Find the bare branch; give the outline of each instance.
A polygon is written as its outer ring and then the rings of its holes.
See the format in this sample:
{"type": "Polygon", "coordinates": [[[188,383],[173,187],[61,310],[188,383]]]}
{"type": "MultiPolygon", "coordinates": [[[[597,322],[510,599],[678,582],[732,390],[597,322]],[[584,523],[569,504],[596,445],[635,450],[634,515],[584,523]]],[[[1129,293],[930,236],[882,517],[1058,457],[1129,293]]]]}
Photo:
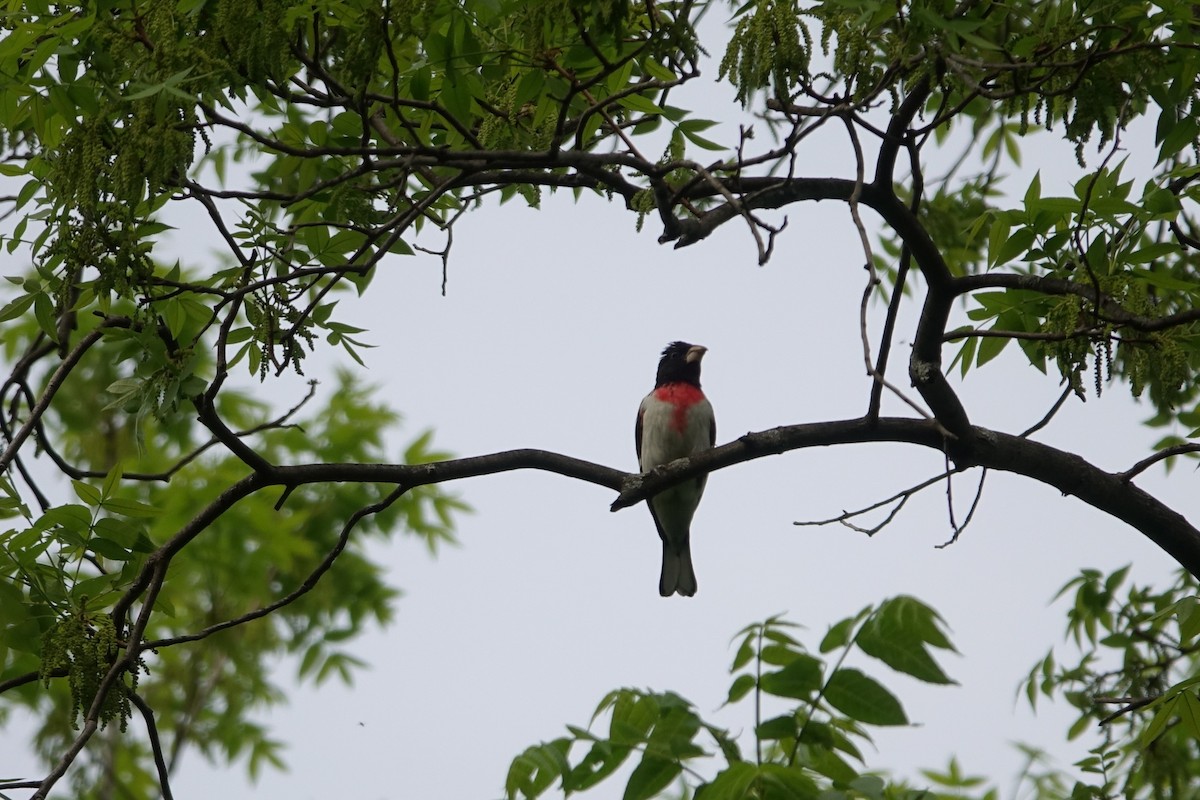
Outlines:
{"type": "Polygon", "coordinates": [[[853,511],[846,511],[835,517],[820,520],[793,522],[797,526],[823,526],[835,523],[839,523],[870,536],[880,531],[890,523],[911,497],[923,490],[939,483],[946,477],[945,472],[939,474],[908,488],[896,493],[889,497],[853,511]],[[869,528],[865,528],[850,524],[849,520],[858,517],[892,503],[896,504],[881,523],[869,528]]]}
{"type": "Polygon", "coordinates": [[[987,473],[987,467],[982,469],[974,498],[961,525],[955,521],[954,510],[950,482],[951,471],[948,466],[946,475],[947,487],[947,499],[949,511],[949,519],[953,533],[949,540],[935,547],[940,550],[957,542],[958,538],[971,522],[980,502],[987,473]]]}
{"type": "Polygon", "coordinates": [[[944,342],[956,342],[968,338],[1000,338],[1016,340],[1043,341],[1064,341],[1076,338],[1088,338],[1093,337],[1101,333],[1102,329],[1092,326],[1078,328],[1072,332],[1025,331],[990,329],[960,328],[946,332],[943,336],[944,342]]]}
{"type": "Polygon", "coordinates": [[[48,409],[53,398],[77,363],[83,356],[103,335],[105,329],[112,327],[128,327],[131,321],[121,318],[106,318],[99,326],[86,334],[67,354],[51,376],[40,399],[30,410],[29,415],[22,427],[15,432],[3,454],[0,454],[0,473],[5,472],[22,445],[48,409]]]}
{"type": "Polygon", "coordinates": [[[1122,473],[1118,473],[1118,477],[1125,481],[1129,481],[1156,463],[1175,456],[1200,452],[1200,444],[1194,443],[1176,445],[1163,449],[1140,461],[1122,473]]]}
{"type": "Polygon", "coordinates": [[[1068,384],[1059,397],[1046,414],[1036,423],[1026,430],[1019,434],[1019,438],[1026,438],[1045,427],[1049,423],[1062,407],[1068,397],[1075,393],[1073,388],[1068,384]]]}
{"type": "Polygon", "coordinates": [[[36,788],[41,785],[41,781],[31,780],[13,780],[11,781],[0,781],[0,791],[16,789],[21,789],[36,788]]]}
{"type": "MultiPolygon", "coordinates": [[[[869,402],[868,417],[878,416],[880,397],[876,394],[877,387],[887,388],[924,418],[933,419],[932,415],[888,380],[873,362],[868,329],[868,308],[870,299],[880,283],[869,238],[859,212],[859,200],[863,192],[865,167],[862,148],[856,130],[848,119],[844,119],[855,156],[856,168],[855,188],[848,199],[849,210],[860,241],[864,256],[864,267],[869,277],[860,302],[860,336],[866,373],[874,380],[869,402]]],[[[889,315],[894,321],[894,312],[890,307],[889,315]]],[[[882,363],[886,365],[886,358],[881,351],[882,363]]],[[[945,431],[947,436],[954,436],[949,431],[945,431]]],[[[897,296],[892,300],[898,303],[897,296]]]]}
{"type": "Polygon", "coordinates": [[[387,495],[383,500],[359,509],[348,518],[334,546],[304,581],[293,591],[276,601],[239,617],[210,626],[194,634],[150,641],[142,645],[146,649],[157,649],[183,643],[201,640],[213,634],[266,616],[292,603],[313,589],[343,551],[349,540],[351,532],[364,517],[381,512],[393,504],[408,490],[402,484],[387,495]]]}
{"type": "Polygon", "coordinates": [[[1123,697],[1119,698],[1111,697],[1096,697],[1095,702],[1103,704],[1122,704],[1122,707],[1099,720],[1097,724],[1103,726],[1131,712],[1142,708],[1154,702],[1158,697],[1123,697]]]}
{"type": "MultiPolygon", "coordinates": [[[[39,782],[35,784],[37,788],[30,800],[44,800],[48,795],[51,789],[66,772],[98,728],[98,721],[89,714],[83,726],[70,746],[55,763],[50,772],[39,782]]],[[[102,684],[106,692],[111,683],[106,681],[102,684]]]]}
{"type": "MultiPolygon", "coordinates": [[[[41,677],[40,672],[32,671],[0,682],[0,695],[11,689],[35,682],[41,677]]],[[[64,669],[52,673],[52,677],[64,677],[68,672],[64,669]]]]}
{"type": "Polygon", "coordinates": [[[130,701],[140,712],[145,723],[158,776],[163,800],[173,800],[173,795],[170,787],[169,774],[152,708],[135,692],[130,692],[130,701]]]}

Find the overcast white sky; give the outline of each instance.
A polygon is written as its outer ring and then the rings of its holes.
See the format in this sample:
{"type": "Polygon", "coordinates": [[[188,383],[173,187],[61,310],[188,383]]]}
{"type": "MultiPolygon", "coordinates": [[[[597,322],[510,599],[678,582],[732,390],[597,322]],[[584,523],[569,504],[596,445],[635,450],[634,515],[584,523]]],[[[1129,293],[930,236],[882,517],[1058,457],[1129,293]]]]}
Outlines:
{"type": "MultiPolygon", "coordinates": [[[[803,638],[814,649],[829,624],[898,592],[915,595],[941,611],[962,654],[941,659],[958,687],[925,687],[864,659],[859,664],[898,692],[917,727],[880,732],[868,765],[910,775],[957,755],[966,770],[989,775],[1007,790],[1020,760],[1010,741],[1029,741],[1075,761],[1094,741],[1063,744],[1067,715],[1045,708],[1034,718],[1016,694],[1020,678],[1062,637],[1063,609],[1047,605],[1055,590],[1084,566],[1108,570],[1132,562],[1139,581],[1164,579],[1176,565],[1135,531],[1045,486],[992,472],[974,523],[955,546],[935,550],[949,535],[943,488],[929,489],[873,540],[843,528],[796,528],[792,521],[825,517],[872,502],[940,471],[941,454],[903,445],[808,449],[714,473],[693,525],[693,552],[700,590],[693,599],[657,595],[660,545],[644,505],[612,515],[608,491],[549,474],[523,472],[477,479],[453,486],[477,511],[459,522],[460,546],[431,559],[418,541],[403,539],[377,550],[404,593],[394,625],[353,645],[373,666],[353,685],[294,690],[291,706],[265,717],[275,736],[288,741],[288,774],[267,773],[253,789],[240,769],[215,769],[189,753],[173,783],[176,797],[327,797],[351,792],[360,798],[493,798],[500,795],[509,760],[529,744],[562,735],[564,723],[585,724],[604,693],[621,685],[675,690],[734,732],[752,729],[750,708],[723,709],[733,633],[748,623],[781,612],[809,628],[803,638]]],[[[457,228],[447,297],[440,297],[440,262],[424,255],[387,262],[367,297],[338,306],[342,318],[369,329],[368,378],[407,419],[393,449],[426,427],[436,428],[436,444],[464,456],[520,447],[538,447],[633,470],[633,421],[639,400],[652,386],[659,350],[674,338],[707,345],[702,383],[717,413],[718,442],[777,425],[858,416],[869,394],[858,335],[863,257],[845,207],[835,203],[792,205],[772,263],[759,269],[750,235],[734,222],[700,245],[678,251],[657,245],[654,220],[638,235],[631,215],[592,197],[575,204],[564,194],[538,212],[512,204],[467,215],[457,228]]],[[[1040,439],[1079,453],[1107,470],[1128,468],[1161,434],[1138,424],[1152,413],[1115,386],[1100,399],[1070,403],[1040,439]]],[[[1032,371],[1014,346],[960,387],[974,423],[1017,432],[1040,418],[1059,394],[1058,380],[1032,371]]],[[[1157,468],[1137,480],[1186,515],[1192,514],[1194,473],[1182,464],[1168,478],[1157,468]]],[[[1044,194],[1068,194],[1074,160],[1066,149],[1042,152],[1044,194]]],[[[841,147],[815,142],[798,167],[799,174],[844,174],[841,147]]],[[[904,385],[906,348],[915,309],[910,301],[898,329],[891,376],[904,385]]],[[[267,383],[261,391],[285,407],[303,387],[302,379],[267,383]]],[[[956,478],[959,517],[969,504],[976,475],[956,478]]],[[[188,248],[192,258],[217,241],[198,225],[188,248]]],[[[338,353],[326,353],[309,373],[328,376],[338,353]]],[[[618,798],[623,786],[612,784],[592,796],[618,798]]],[[[884,413],[910,413],[892,397],[884,413]]],[[[4,735],[11,744],[25,734],[15,724],[4,735]]],[[[706,76],[700,90],[725,98],[706,76]]],[[[34,772],[6,763],[6,774],[34,772]]],[[[25,268],[8,260],[5,274],[25,268]]]]}

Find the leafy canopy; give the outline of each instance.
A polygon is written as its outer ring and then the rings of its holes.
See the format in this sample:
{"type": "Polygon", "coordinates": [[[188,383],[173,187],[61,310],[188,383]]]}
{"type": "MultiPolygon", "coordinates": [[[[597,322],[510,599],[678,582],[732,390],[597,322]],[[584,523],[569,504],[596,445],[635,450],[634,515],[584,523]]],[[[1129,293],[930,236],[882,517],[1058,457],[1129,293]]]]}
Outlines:
{"type": "MultiPolygon", "coordinates": [[[[1200,531],[1133,481],[1153,463],[1197,450],[1198,325],[1200,32],[1194,3],[1072,0],[642,2],[557,0],[118,0],[72,3],[9,1],[0,22],[0,209],[6,253],[24,265],[0,303],[5,361],[0,550],[0,690],[45,715],[38,746],[63,767],[37,784],[42,797],[69,767],[82,794],[100,771],[128,775],[131,792],[166,791],[169,765],[185,745],[262,765],[278,761],[269,733],[246,724],[247,704],[280,699],[262,667],[272,653],[296,652],[305,676],[349,675],[356,660],[336,645],[389,614],[394,595],[352,534],[405,527],[433,544],[448,538],[459,503],[437,483],[521,466],[548,469],[620,490],[619,506],[698,471],[800,447],[887,439],[938,449],[960,470],[1001,468],[1048,483],[1130,524],[1200,575],[1200,531]],[[644,479],[556,454],[522,451],[470,460],[451,460],[422,435],[389,463],[380,432],[395,419],[349,374],[321,408],[267,409],[229,378],[238,369],[260,379],[295,370],[324,342],[357,361],[366,339],[338,306],[347,293],[367,292],[379,264],[425,248],[450,268],[453,225],[468,211],[564,189],[607,196],[676,247],[696,245],[726,222],[744,227],[762,264],[787,232],[783,207],[820,199],[844,204],[863,245],[849,262],[867,268],[861,326],[869,382],[863,418],[781,427],[644,479]],[[1167,428],[1156,453],[1116,474],[1031,438],[1062,406],[1024,433],[977,429],[954,387],[1015,342],[1032,368],[1056,374],[1079,397],[1119,381],[1154,407],[1152,423],[1167,428]],[[1044,191],[1039,175],[1018,186],[1004,176],[1050,136],[1066,142],[1079,163],[1069,191],[1044,191]],[[685,107],[703,69],[730,83],[745,112],[735,134],[685,107]],[[819,135],[839,135],[849,157],[838,175],[804,174],[802,157],[819,135]],[[88,742],[103,725],[143,716],[148,737],[96,757],[88,742]],[[887,374],[896,339],[904,342],[911,393],[887,374]],[[1155,142],[1151,165],[1124,156],[1140,129],[1155,142]],[[171,227],[184,217],[216,247],[202,253],[171,227]],[[909,417],[881,416],[885,390],[916,409],[909,417]],[[712,42],[704,16],[730,15],[725,39],[712,42]],[[920,308],[911,332],[895,331],[901,303],[920,308]],[[887,303],[882,328],[868,312],[872,295],[887,303]],[[883,222],[870,234],[863,209],[883,222]]],[[[678,776],[704,731],[726,760],[706,795],[804,796],[833,787],[845,796],[882,796],[883,784],[854,766],[862,725],[901,724],[907,717],[890,691],[856,667],[824,664],[774,620],[747,630],[729,701],[767,696],[800,702],[756,729],[755,763],[674,694],[619,691],[600,706],[613,724],[607,739],[581,730],[517,759],[507,792],[533,796],[560,779],[566,792],[586,787],[640,750],[629,797],[653,796],[678,776]]],[[[1141,749],[1097,752],[1098,792],[1110,791],[1109,769],[1126,770],[1129,796],[1153,796],[1182,785],[1194,758],[1178,724],[1196,708],[1190,664],[1153,651],[1120,689],[1155,695],[1125,710],[1141,749]],[[1138,771],[1158,751],[1173,753],[1175,766],[1138,771]]],[[[1165,624],[1189,657],[1195,633],[1190,585],[1133,593],[1114,611],[1116,576],[1083,575],[1073,631],[1082,646],[1118,649],[1131,664],[1165,624]]],[[[950,646],[930,609],[899,598],[834,627],[827,642],[928,681],[948,681],[928,650],[950,646]]],[[[1086,658],[1075,670],[1042,664],[1036,692],[1063,693],[1093,715],[1105,678],[1086,658]]],[[[932,780],[959,791],[974,786],[954,768],[932,780]]]]}

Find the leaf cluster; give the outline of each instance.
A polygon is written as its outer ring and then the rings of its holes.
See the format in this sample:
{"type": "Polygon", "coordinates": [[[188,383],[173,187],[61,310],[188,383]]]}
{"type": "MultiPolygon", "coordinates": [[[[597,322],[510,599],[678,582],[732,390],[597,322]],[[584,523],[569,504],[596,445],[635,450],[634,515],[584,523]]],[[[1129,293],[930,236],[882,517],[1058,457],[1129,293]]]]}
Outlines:
{"type": "Polygon", "coordinates": [[[111,618],[105,615],[88,614],[84,606],[79,611],[61,618],[43,634],[41,676],[43,682],[48,689],[53,676],[66,673],[70,687],[71,725],[77,729],[79,715],[88,712],[91,706],[99,701],[98,719],[102,728],[115,718],[119,720],[120,730],[124,732],[131,713],[130,695],[137,689],[137,668],[121,677],[113,688],[101,695],[100,691],[103,680],[116,661],[118,653],[115,627],[111,618]]]}
{"type": "MultiPolygon", "coordinates": [[[[153,709],[171,761],[190,748],[218,761],[244,760],[252,776],[268,766],[283,767],[282,742],[250,716],[285,699],[274,677],[278,658],[292,656],[300,677],[320,684],[333,677],[349,683],[363,662],[348,650],[359,633],[391,620],[399,592],[387,583],[383,566],[368,555],[366,541],[400,530],[421,538],[431,551],[453,541],[453,518],[467,508],[459,498],[433,487],[419,487],[360,520],[352,541],[347,521],[387,493],[372,485],[298,487],[284,503],[260,493],[237,504],[172,558],[169,578],[154,595],[152,622],[142,632],[144,646],[101,698],[96,692],[107,672],[127,658],[132,620],[121,606],[148,566],[229,486],[245,478],[246,464],[203,438],[196,421],[173,413],[142,414],[151,401],[132,390],[137,384],[136,343],[126,336],[104,337],[86,368],[72,372],[62,401],[42,429],[42,443],[69,475],[73,497],[34,511],[9,480],[0,481],[6,524],[0,528],[0,685],[11,685],[3,697],[40,712],[37,748],[48,759],[57,758],[77,734],[79,718],[127,723],[134,693],[153,709]],[[21,678],[40,674],[42,685],[21,678]],[[113,462],[107,474],[96,468],[113,462]]],[[[274,421],[267,406],[241,391],[226,390],[218,403],[223,418],[255,439],[261,453],[274,460],[388,461],[388,432],[400,421],[397,414],[373,398],[370,389],[344,372],[323,405],[301,414],[299,407],[274,421]]],[[[145,740],[132,735],[111,741],[101,752],[81,754],[71,779],[82,797],[101,784],[97,777],[121,763],[126,787],[159,785],[145,740]]],[[[414,465],[445,458],[426,430],[391,458],[414,465]]]]}
{"type": "Polygon", "coordinates": [[[538,798],[557,783],[564,796],[589,789],[620,774],[621,767],[631,765],[622,796],[628,800],[649,800],[679,781],[697,800],[731,800],[735,798],[917,798],[923,794],[887,782],[866,768],[861,745],[870,742],[867,726],[901,726],[910,722],[898,698],[878,680],[844,662],[853,654],[868,656],[903,674],[940,686],[952,683],[933,657],[933,649],[954,651],[940,617],[916,598],[900,596],[869,607],[831,627],[814,655],[793,635],[797,626],[777,616],[747,627],[736,636],[737,647],[730,671],[733,678],[725,704],[747,715],[754,756],[745,756],[736,736],[703,718],[693,705],[676,694],[626,688],[609,693],[599,704],[587,729],[568,725],[568,735],[529,748],[512,761],[505,784],[508,798],[538,798]],[[606,719],[607,733],[598,732],[606,719]]]}
{"type": "Polygon", "coordinates": [[[1066,634],[1074,647],[1069,656],[1052,651],[1032,669],[1023,687],[1031,707],[1042,698],[1063,698],[1079,712],[1067,735],[1071,740],[1098,729],[1104,740],[1080,766],[1098,778],[1097,790],[1133,798],[1187,795],[1193,785],[1200,752],[1200,728],[1197,724],[1200,699],[1195,688],[1200,681],[1200,606],[1195,578],[1182,572],[1173,584],[1161,589],[1129,583],[1129,566],[1108,574],[1086,569],[1062,587],[1057,597],[1068,602],[1066,634]]]}

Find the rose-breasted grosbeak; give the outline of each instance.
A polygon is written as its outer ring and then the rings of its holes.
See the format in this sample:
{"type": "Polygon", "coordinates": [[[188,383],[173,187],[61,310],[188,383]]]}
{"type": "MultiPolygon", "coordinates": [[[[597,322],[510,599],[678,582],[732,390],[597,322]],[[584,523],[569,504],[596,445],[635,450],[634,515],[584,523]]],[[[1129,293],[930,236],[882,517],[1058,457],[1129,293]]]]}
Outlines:
{"type": "MultiPolygon", "coordinates": [[[[712,407],[700,388],[700,369],[705,347],[676,341],[664,348],[658,367],[655,388],[640,404],[635,433],[639,466],[643,473],[659,465],[711,448],[715,441],[715,419],[712,407]]],[[[690,525],[705,486],[707,476],[700,476],[665,490],[647,501],[663,545],[663,556],[659,592],[665,597],[675,593],[685,596],[695,595],[697,585],[690,554],[690,525]]]]}

